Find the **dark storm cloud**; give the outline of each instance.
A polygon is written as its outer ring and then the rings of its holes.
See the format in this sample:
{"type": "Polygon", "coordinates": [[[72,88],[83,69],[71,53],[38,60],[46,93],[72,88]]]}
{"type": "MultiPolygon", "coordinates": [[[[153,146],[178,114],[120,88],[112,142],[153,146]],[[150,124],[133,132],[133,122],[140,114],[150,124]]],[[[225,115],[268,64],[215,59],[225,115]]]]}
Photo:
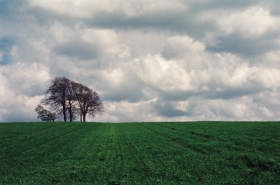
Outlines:
{"type": "Polygon", "coordinates": [[[163,50],[161,54],[164,58],[168,60],[173,59],[177,59],[182,58],[185,54],[186,53],[182,50],[186,49],[182,47],[180,48],[174,48],[174,47],[170,45],[167,45],[163,47],[163,50]]]}
{"type": "Polygon", "coordinates": [[[54,22],[58,22],[68,26],[74,26],[76,22],[81,22],[81,18],[80,18],[73,16],[65,15],[58,12],[52,11],[39,7],[27,7],[25,11],[26,16],[30,17],[28,18],[32,17],[32,18],[36,24],[37,25],[39,25],[43,27],[47,27],[51,26],[54,22]],[[37,16],[34,16],[35,15],[37,16]]]}
{"type": "Polygon", "coordinates": [[[237,0],[235,1],[227,0],[223,1],[219,0],[215,0],[213,1],[203,1],[200,3],[198,2],[197,4],[194,0],[192,4],[193,6],[194,7],[201,10],[207,10],[211,9],[216,10],[226,9],[230,10],[239,9],[244,9],[256,3],[252,1],[237,0]]]}
{"type": "Polygon", "coordinates": [[[15,106],[13,109],[14,112],[11,112],[4,117],[5,122],[30,122],[34,121],[35,122],[39,120],[37,119],[33,115],[31,116],[27,114],[18,114],[19,112],[22,113],[22,110],[21,109],[17,109],[15,106]]]}
{"type": "Polygon", "coordinates": [[[134,103],[140,101],[142,98],[143,100],[143,94],[140,87],[127,86],[125,87],[123,86],[117,89],[113,88],[115,89],[108,90],[102,93],[102,97],[104,101],[112,101],[116,102],[123,101],[133,102],[134,103]]]}
{"type": "Polygon", "coordinates": [[[236,98],[244,96],[252,96],[259,93],[259,92],[263,91],[263,87],[257,84],[251,84],[247,83],[249,84],[239,87],[236,88],[224,86],[219,88],[220,87],[215,87],[208,83],[209,91],[198,91],[200,90],[194,91],[180,91],[170,92],[158,91],[161,98],[166,100],[173,101],[188,101],[190,98],[195,97],[200,97],[204,99],[222,99],[227,100],[236,98]]]}
{"type": "Polygon", "coordinates": [[[178,109],[170,102],[168,102],[164,100],[158,100],[154,103],[154,107],[158,114],[165,117],[171,117],[169,118],[183,116],[187,116],[189,115],[187,111],[183,111],[178,109]]]}
{"type": "Polygon", "coordinates": [[[198,92],[190,91],[179,91],[181,90],[175,91],[164,91],[158,90],[159,93],[161,98],[166,100],[173,101],[177,101],[188,100],[191,96],[196,95],[197,97],[199,93],[198,92]]]}
{"type": "Polygon", "coordinates": [[[272,6],[271,14],[274,16],[280,17],[280,7],[278,6],[274,6],[273,8],[272,6]]]}
{"type": "Polygon", "coordinates": [[[141,30],[153,30],[163,32],[169,32],[181,34],[187,34],[192,36],[195,38],[201,38],[205,36],[206,31],[212,30],[216,30],[215,22],[209,21],[201,23],[197,23],[193,18],[192,12],[177,12],[174,10],[171,11],[161,12],[160,13],[156,12],[151,12],[141,15],[142,14],[135,16],[131,17],[127,16],[124,12],[120,11],[110,12],[99,12],[95,14],[92,18],[86,21],[90,26],[95,27],[107,28],[111,29],[130,30],[140,29],[141,30]]]}
{"type": "Polygon", "coordinates": [[[98,58],[100,55],[101,57],[101,51],[98,47],[86,42],[78,40],[72,40],[74,41],[67,42],[57,46],[53,49],[54,52],[60,55],[63,55],[72,58],[76,58],[80,60],[88,60],[98,58]]]}
{"type": "Polygon", "coordinates": [[[215,40],[215,45],[212,46],[208,45],[206,49],[210,51],[218,53],[221,52],[227,52],[236,54],[248,57],[253,57],[257,55],[261,55],[271,50],[275,49],[279,47],[275,42],[273,38],[276,38],[274,37],[269,37],[271,36],[266,37],[250,38],[246,37],[241,34],[234,33],[227,36],[219,37],[215,40]]]}
{"type": "Polygon", "coordinates": [[[220,11],[218,10],[231,11],[240,10],[244,10],[252,6],[258,5],[266,7],[273,8],[271,9],[278,7],[278,2],[274,0],[265,0],[267,1],[259,0],[253,0],[255,1],[247,0],[234,0],[236,1],[228,0],[216,0],[206,1],[208,0],[201,1],[193,0],[189,1],[181,0],[181,3],[188,5],[192,10],[200,12],[211,10],[220,11]]]}

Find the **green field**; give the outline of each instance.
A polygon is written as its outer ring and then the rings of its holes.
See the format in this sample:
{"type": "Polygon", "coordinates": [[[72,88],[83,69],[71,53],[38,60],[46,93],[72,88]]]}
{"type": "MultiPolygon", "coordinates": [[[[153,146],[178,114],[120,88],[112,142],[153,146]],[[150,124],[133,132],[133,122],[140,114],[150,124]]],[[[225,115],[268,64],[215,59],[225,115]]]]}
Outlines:
{"type": "Polygon", "coordinates": [[[0,184],[125,184],[266,184],[280,184],[280,122],[198,122],[158,123],[120,123],[116,124],[94,123],[59,123],[7,123],[0,124],[0,184]]]}

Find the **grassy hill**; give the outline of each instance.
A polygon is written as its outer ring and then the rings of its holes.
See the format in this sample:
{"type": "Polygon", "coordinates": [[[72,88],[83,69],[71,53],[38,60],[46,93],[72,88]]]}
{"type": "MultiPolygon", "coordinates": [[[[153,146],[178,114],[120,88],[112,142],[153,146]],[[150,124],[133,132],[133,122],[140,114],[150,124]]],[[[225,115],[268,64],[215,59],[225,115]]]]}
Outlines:
{"type": "Polygon", "coordinates": [[[280,122],[189,122],[167,123],[121,123],[117,124],[93,123],[59,123],[18,123],[0,124],[0,184],[125,184],[267,184],[280,184],[280,122]]]}

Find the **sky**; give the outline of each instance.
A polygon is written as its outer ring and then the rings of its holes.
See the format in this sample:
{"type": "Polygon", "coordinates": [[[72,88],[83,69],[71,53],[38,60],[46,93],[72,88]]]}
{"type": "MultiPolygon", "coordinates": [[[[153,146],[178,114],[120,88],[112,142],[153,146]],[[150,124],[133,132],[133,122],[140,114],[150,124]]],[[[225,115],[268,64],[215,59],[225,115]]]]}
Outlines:
{"type": "Polygon", "coordinates": [[[105,114],[87,120],[106,122],[178,121],[223,120],[228,121],[238,120],[253,121],[280,120],[280,8],[278,0],[177,0],[118,0],[47,0],[0,0],[0,122],[39,121],[34,110],[55,77],[65,77],[85,85],[97,92],[104,104],[105,114]]]}

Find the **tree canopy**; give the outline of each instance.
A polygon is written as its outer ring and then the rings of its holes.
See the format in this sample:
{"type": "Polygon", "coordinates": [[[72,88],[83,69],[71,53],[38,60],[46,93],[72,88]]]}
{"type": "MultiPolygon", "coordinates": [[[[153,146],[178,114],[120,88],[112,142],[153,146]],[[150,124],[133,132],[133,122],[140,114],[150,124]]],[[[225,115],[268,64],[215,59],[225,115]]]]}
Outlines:
{"type": "Polygon", "coordinates": [[[37,118],[42,120],[43,121],[49,121],[47,122],[51,121],[53,122],[55,121],[57,117],[56,113],[50,111],[45,109],[43,106],[39,105],[35,108],[35,112],[37,112],[38,116],[37,118]]]}
{"type": "MultiPolygon", "coordinates": [[[[91,89],[79,83],[70,80],[64,77],[56,77],[46,91],[45,96],[41,103],[50,107],[55,114],[57,118],[63,118],[64,122],[68,120],[71,122],[80,116],[80,121],[86,121],[87,113],[93,117],[98,114],[101,115],[104,113],[104,110],[102,102],[99,97],[97,93],[91,89]]],[[[35,110],[38,114],[38,118],[44,121],[41,116],[39,118],[39,112],[35,110]]]]}

